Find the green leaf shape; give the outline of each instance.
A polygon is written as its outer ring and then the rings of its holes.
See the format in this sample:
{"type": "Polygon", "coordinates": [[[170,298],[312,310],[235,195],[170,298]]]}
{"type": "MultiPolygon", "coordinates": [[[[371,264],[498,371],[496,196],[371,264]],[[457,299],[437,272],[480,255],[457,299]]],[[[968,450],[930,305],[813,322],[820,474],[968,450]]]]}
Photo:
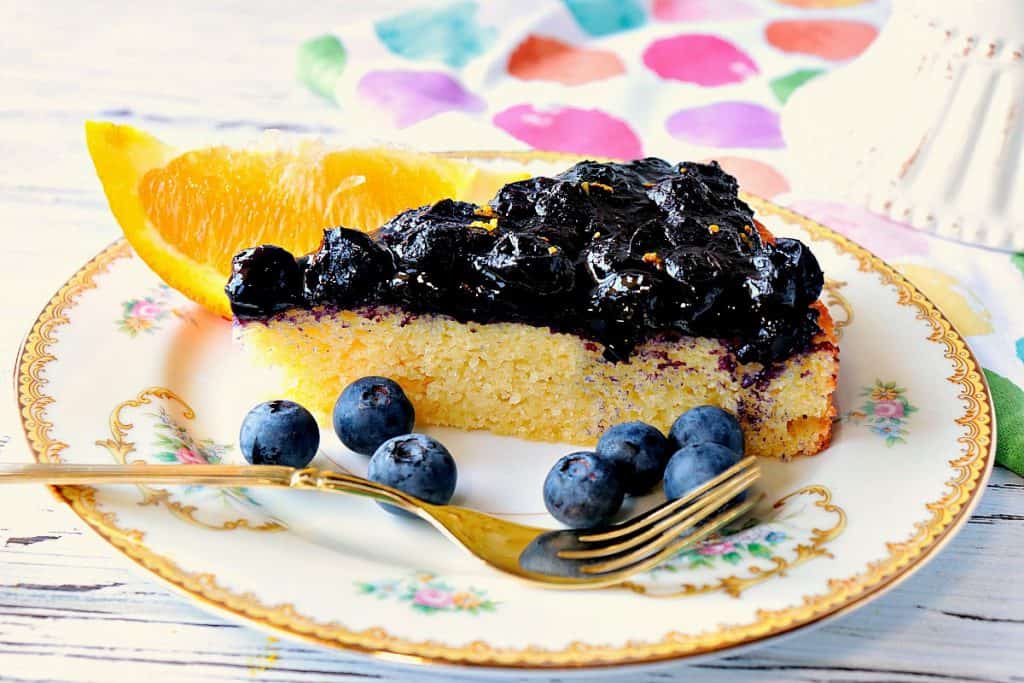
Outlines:
{"type": "Polygon", "coordinates": [[[346,48],[336,36],[327,34],[304,42],[299,49],[297,61],[297,75],[299,80],[315,93],[328,99],[334,99],[336,85],[343,73],[348,60],[346,48]]]}
{"type": "MultiPolygon", "coordinates": [[[[1010,380],[989,369],[983,369],[993,398],[998,426],[996,457],[996,462],[1019,475],[1024,476],[1024,391],[1010,380]]],[[[1023,260],[1014,262],[1024,271],[1023,260]]],[[[1019,253],[1015,258],[1023,256],[1019,253]]]]}
{"type": "Polygon", "coordinates": [[[772,557],[772,552],[769,547],[756,543],[751,543],[746,546],[749,553],[757,557],[768,558],[772,557]]]}
{"type": "Polygon", "coordinates": [[[1024,276],[1024,252],[1020,252],[1022,253],[1017,253],[1011,256],[1011,261],[1018,269],[1024,276]]]}
{"type": "Polygon", "coordinates": [[[773,93],[781,104],[785,104],[795,90],[799,88],[809,81],[825,72],[821,69],[800,69],[774,79],[770,81],[770,87],[773,93]]]}
{"type": "Polygon", "coordinates": [[[730,552],[722,555],[721,558],[725,561],[733,565],[737,564],[741,561],[742,557],[740,553],[736,552],[730,552]]]}

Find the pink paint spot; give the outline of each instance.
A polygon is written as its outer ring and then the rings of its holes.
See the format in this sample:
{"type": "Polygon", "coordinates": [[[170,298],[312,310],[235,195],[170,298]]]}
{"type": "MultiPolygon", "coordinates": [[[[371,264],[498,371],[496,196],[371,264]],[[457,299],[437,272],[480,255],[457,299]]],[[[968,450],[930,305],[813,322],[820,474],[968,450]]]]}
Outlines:
{"type": "Polygon", "coordinates": [[[862,53],[876,37],[878,32],[876,27],[864,22],[844,20],[782,20],[771,22],[765,29],[765,37],[770,44],[785,52],[812,55],[835,61],[850,59],[862,53]]]}
{"type": "Polygon", "coordinates": [[[639,138],[626,122],[601,111],[592,109],[588,110],[571,107],[561,107],[548,110],[538,110],[528,104],[521,104],[507,108],[494,116],[495,125],[522,141],[537,149],[625,159],[642,157],[642,146],[639,138]]]}
{"type": "Polygon", "coordinates": [[[678,21],[702,21],[733,20],[749,18],[758,15],[758,11],[742,0],[654,0],[652,13],[656,20],[667,22],[678,21]]]}
{"type": "Polygon", "coordinates": [[[644,51],[643,58],[644,64],[663,79],[681,81],[706,86],[717,86],[740,82],[758,73],[758,67],[750,57],[731,43],[713,35],[699,34],[685,34],[655,41],[644,51]]]}
{"type": "Polygon", "coordinates": [[[786,178],[776,169],[770,165],[761,161],[747,158],[728,156],[717,156],[712,158],[718,161],[727,172],[736,177],[742,190],[766,198],[770,198],[790,190],[790,186],[786,178]]]}
{"type": "Polygon", "coordinates": [[[485,103],[481,98],[463,88],[459,82],[446,73],[433,71],[399,70],[369,71],[360,80],[357,86],[358,93],[377,106],[390,112],[396,127],[404,128],[443,112],[452,111],[479,112],[485,110],[485,103]]]}
{"type": "Polygon", "coordinates": [[[552,81],[568,85],[576,85],[604,79],[624,73],[625,67],[620,58],[613,51],[580,48],[556,39],[543,36],[531,35],[516,47],[509,58],[507,67],[509,74],[522,80],[552,81]]]}
{"type": "Polygon", "coordinates": [[[779,118],[777,112],[757,104],[746,102],[720,102],[714,104],[679,110],[670,116],[666,122],[666,128],[673,137],[690,143],[714,147],[783,148],[784,143],[779,126],[779,118]]]}
{"type": "Polygon", "coordinates": [[[794,210],[850,238],[885,259],[889,259],[915,255],[926,255],[929,250],[928,240],[923,234],[905,225],[887,219],[859,207],[833,202],[810,200],[801,200],[788,205],[794,210]]]}

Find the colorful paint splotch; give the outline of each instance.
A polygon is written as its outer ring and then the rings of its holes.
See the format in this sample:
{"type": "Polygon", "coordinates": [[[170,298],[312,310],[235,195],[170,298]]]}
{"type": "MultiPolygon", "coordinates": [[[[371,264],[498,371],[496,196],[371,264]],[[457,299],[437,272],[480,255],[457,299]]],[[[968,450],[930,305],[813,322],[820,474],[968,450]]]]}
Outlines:
{"type": "Polygon", "coordinates": [[[911,256],[923,256],[929,253],[929,245],[928,238],[920,232],[900,223],[886,219],[863,208],[842,203],[816,200],[799,200],[789,205],[793,210],[829,227],[852,239],[886,260],[911,256]]]}
{"type": "Polygon", "coordinates": [[[625,73],[625,65],[616,53],[606,50],[581,48],[554,38],[530,34],[510,55],[507,66],[508,73],[512,76],[525,81],[550,81],[572,86],[606,79],[625,73]]]}
{"type": "Polygon", "coordinates": [[[778,4],[807,9],[827,9],[851,7],[868,3],[874,0],[775,0],[778,4]]]}
{"type": "Polygon", "coordinates": [[[713,104],[683,109],[672,114],[666,121],[666,129],[674,138],[694,144],[722,148],[783,148],[784,144],[779,124],[779,117],[777,112],[752,102],[721,102],[713,104]]]}
{"type": "Polygon", "coordinates": [[[315,93],[332,100],[335,94],[335,86],[343,73],[347,62],[347,52],[339,38],[332,35],[323,35],[303,43],[299,49],[297,61],[297,71],[299,80],[315,93]]]}
{"type": "Polygon", "coordinates": [[[859,55],[877,38],[878,29],[870,23],[848,20],[780,20],[771,22],[765,29],[765,38],[771,45],[785,52],[810,55],[833,61],[840,61],[850,59],[859,55]]]}
{"type": "Polygon", "coordinates": [[[759,13],[757,9],[743,0],[731,0],[727,1],[719,0],[654,0],[652,11],[654,18],[661,22],[708,21],[723,21],[745,19],[757,16],[759,13]]]}
{"type": "Polygon", "coordinates": [[[758,73],[758,67],[751,57],[728,41],[710,34],[685,34],[653,41],[643,53],[643,63],[661,78],[711,87],[741,82],[758,73]]]}
{"type": "Polygon", "coordinates": [[[987,368],[984,371],[992,395],[998,427],[996,462],[1024,477],[1024,391],[1011,380],[987,368]]]}
{"type": "Polygon", "coordinates": [[[441,113],[451,111],[480,112],[487,108],[484,100],[467,90],[454,78],[448,74],[436,71],[398,70],[369,71],[360,80],[357,86],[357,92],[368,101],[390,113],[396,127],[404,128],[441,113]]]}
{"type": "Polygon", "coordinates": [[[979,297],[957,278],[946,272],[919,264],[904,263],[895,265],[898,269],[942,309],[961,333],[966,336],[974,336],[991,334],[993,330],[991,313],[986,309],[979,297]]]}
{"type": "Polygon", "coordinates": [[[413,60],[438,60],[454,68],[461,67],[486,50],[498,33],[495,27],[481,25],[476,16],[478,9],[476,2],[459,2],[441,8],[417,9],[377,22],[374,27],[379,40],[394,54],[413,60]]]}
{"type": "Polygon", "coordinates": [[[599,110],[568,107],[539,110],[528,104],[521,104],[507,108],[494,116],[494,124],[518,139],[537,149],[616,158],[630,159],[642,157],[642,145],[638,136],[626,122],[599,110]]]}
{"type": "Polygon", "coordinates": [[[562,0],[582,30],[589,35],[596,37],[609,35],[637,28],[646,23],[646,12],[642,3],[637,0],[562,0]]]}
{"type": "Polygon", "coordinates": [[[821,69],[800,69],[778,77],[771,80],[769,85],[773,93],[781,104],[785,104],[788,100],[792,93],[809,81],[826,72],[821,69]]]}
{"type": "Polygon", "coordinates": [[[717,160],[726,172],[736,177],[742,190],[765,198],[770,198],[790,190],[790,186],[787,180],[779,171],[769,164],[758,160],[732,156],[720,156],[716,155],[704,161],[717,160]]]}

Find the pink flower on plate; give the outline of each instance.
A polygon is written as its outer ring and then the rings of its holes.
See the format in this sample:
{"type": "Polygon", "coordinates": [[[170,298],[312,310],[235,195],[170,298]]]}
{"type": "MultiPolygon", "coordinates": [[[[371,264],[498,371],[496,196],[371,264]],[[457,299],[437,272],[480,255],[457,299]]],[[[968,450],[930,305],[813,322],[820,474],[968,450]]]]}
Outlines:
{"type": "Polygon", "coordinates": [[[163,312],[160,305],[151,301],[141,300],[135,303],[132,307],[130,314],[133,317],[149,320],[153,320],[159,317],[163,312]]]}
{"type": "Polygon", "coordinates": [[[207,462],[203,457],[185,446],[181,446],[175,453],[178,462],[189,464],[206,464],[207,462]]]}
{"type": "Polygon", "coordinates": [[[706,556],[714,556],[723,555],[732,551],[736,548],[733,542],[725,541],[719,543],[715,543],[704,545],[697,550],[698,554],[706,556]]]}
{"type": "Polygon", "coordinates": [[[873,412],[876,417],[889,418],[902,418],[904,415],[904,406],[902,402],[897,400],[883,400],[875,402],[873,412]]]}
{"type": "Polygon", "coordinates": [[[413,598],[413,602],[420,605],[437,609],[443,609],[452,605],[452,597],[450,593],[430,587],[425,587],[416,591],[413,598]]]}

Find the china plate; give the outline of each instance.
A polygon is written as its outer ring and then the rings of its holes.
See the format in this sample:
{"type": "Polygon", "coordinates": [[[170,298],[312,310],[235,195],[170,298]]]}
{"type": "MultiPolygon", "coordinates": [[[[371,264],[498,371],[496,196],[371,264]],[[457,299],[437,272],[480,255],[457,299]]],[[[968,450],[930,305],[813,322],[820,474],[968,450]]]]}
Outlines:
{"type": "MultiPolygon", "coordinates": [[[[719,653],[786,634],[864,604],[916,570],[958,530],[978,499],[993,464],[993,412],[987,388],[971,350],[936,307],[890,266],[839,234],[764,200],[748,198],[761,220],[776,234],[795,236],[810,243],[828,277],[826,299],[842,333],[837,432],[827,452],[788,463],[762,462],[765,502],[745,524],[678,556],[625,588],[591,592],[552,592],[525,586],[483,567],[422,524],[396,518],[361,498],[294,491],[64,486],[54,490],[89,526],[132,560],[201,604],[288,637],[408,662],[538,670],[648,663],[719,653]]],[[[37,460],[80,463],[241,461],[236,442],[241,417],[259,396],[232,345],[230,325],[201,310],[164,286],[122,240],[97,255],[57,292],[34,324],[21,351],[16,381],[24,428],[37,460]]],[[[457,456],[460,472],[456,502],[533,524],[554,526],[541,504],[541,482],[551,463],[571,447],[431,428],[457,456]]],[[[331,432],[324,432],[316,465],[365,472],[365,459],[345,451],[331,432]]]]}

